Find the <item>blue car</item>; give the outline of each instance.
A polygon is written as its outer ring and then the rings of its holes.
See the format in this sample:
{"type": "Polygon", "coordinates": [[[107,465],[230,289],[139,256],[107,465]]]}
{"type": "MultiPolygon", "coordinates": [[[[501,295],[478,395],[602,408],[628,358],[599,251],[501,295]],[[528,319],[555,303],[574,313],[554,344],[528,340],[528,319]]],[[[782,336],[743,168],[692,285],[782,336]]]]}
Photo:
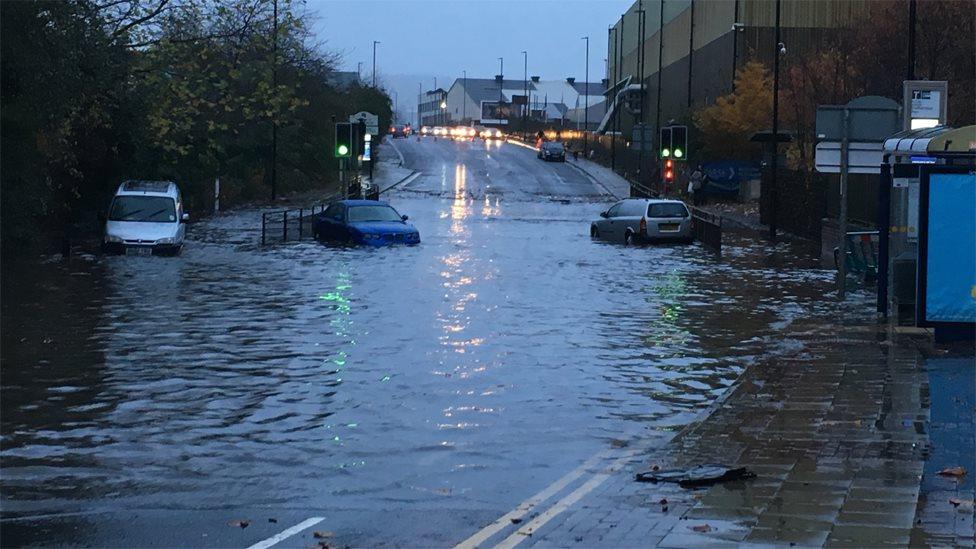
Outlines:
{"type": "Polygon", "coordinates": [[[314,236],[320,240],[343,241],[378,246],[396,243],[409,244],[416,244],[420,242],[419,232],[413,225],[406,222],[408,217],[400,214],[386,202],[370,200],[342,200],[331,204],[315,221],[312,228],[314,236]]]}

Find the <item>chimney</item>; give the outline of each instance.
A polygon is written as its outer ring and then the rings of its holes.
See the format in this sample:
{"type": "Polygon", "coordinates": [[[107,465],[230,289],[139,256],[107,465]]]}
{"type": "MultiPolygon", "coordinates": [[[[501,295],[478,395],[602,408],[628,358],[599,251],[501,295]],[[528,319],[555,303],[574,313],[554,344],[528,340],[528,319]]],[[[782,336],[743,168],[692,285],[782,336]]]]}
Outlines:
{"type": "Polygon", "coordinates": [[[503,75],[495,75],[495,81],[501,83],[503,80],[503,75]]]}
{"type": "Polygon", "coordinates": [[[567,77],[566,80],[570,85],[573,85],[575,81],[575,78],[573,77],[567,77]]]}
{"type": "Polygon", "coordinates": [[[540,81],[540,76],[532,76],[530,80],[534,83],[539,83],[540,81]]]}

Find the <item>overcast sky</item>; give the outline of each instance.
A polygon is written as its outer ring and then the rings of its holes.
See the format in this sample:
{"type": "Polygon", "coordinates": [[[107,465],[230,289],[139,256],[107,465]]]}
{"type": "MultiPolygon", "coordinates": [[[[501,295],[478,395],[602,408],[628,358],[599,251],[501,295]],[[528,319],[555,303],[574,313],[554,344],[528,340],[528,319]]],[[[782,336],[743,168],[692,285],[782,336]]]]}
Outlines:
{"type": "Polygon", "coordinates": [[[504,57],[506,77],[521,79],[523,74],[522,50],[528,50],[528,73],[548,79],[559,79],[571,76],[583,81],[585,44],[581,37],[590,35],[590,81],[603,79],[607,44],[607,29],[629,6],[634,0],[307,0],[308,9],[316,15],[315,29],[318,37],[326,42],[326,49],[342,53],[344,70],[357,70],[357,62],[362,62],[364,80],[371,76],[373,39],[382,42],[377,47],[377,74],[385,78],[397,75],[441,75],[448,78],[460,77],[463,69],[469,77],[491,77],[499,71],[498,57],[504,57]]]}

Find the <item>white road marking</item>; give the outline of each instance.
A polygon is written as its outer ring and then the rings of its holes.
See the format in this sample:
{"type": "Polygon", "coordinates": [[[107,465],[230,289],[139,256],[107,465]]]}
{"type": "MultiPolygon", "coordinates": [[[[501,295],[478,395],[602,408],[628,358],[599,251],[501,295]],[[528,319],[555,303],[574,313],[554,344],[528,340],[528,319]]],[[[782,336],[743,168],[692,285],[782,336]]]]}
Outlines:
{"type": "Polygon", "coordinates": [[[612,476],[614,470],[638,453],[636,449],[615,460],[606,470],[596,474],[581,486],[557,502],[551,507],[497,545],[494,549],[511,549],[523,541],[552,519],[567,509],[612,476]]]}
{"type": "Polygon", "coordinates": [[[455,549],[472,549],[477,547],[486,540],[511,524],[512,519],[519,519],[539,505],[563,489],[569,484],[579,478],[596,463],[606,457],[613,449],[606,449],[592,456],[579,466],[536,494],[521,503],[514,509],[470,537],[456,545],[455,549]]]}
{"type": "Polygon", "coordinates": [[[251,546],[247,549],[266,549],[294,535],[323,521],[325,517],[312,517],[273,536],[251,546]]]}

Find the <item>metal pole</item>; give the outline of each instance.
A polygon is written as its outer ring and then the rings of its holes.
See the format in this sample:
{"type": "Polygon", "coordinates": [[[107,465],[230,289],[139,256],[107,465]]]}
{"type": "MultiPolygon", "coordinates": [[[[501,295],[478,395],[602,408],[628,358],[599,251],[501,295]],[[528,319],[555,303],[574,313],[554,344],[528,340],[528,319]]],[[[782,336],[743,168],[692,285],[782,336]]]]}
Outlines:
{"type": "MultiPolygon", "coordinates": [[[[620,19],[620,28],[617,34],[617,45],[618,67],[616,78],[618,82],[622,81],[624,72],[622,67],[623,59],[623,50],[625,23],[624,13],[620,19]]],[[[614,118],[614,129],[613,146],[615,152],[617,137],[621,130],[621,122],[620,117],[622,112],[618,105],[614,118]]],[[[617,90],[617,94],[614,98],[618,97],[621,90],[617,90]]]]}
{"type": "Polygon", "coordinates": [[[688,72],[688,82],[687,105],[690,109],[692,105],[692,90],[693,68],[694,39],[695,21],[695,1],[691,0],[690,9],[690,28],[689,39],[688,72]]]}
{"type": "Polygon", "coordinates": [[[839,222],[840,254],[837,277],[838,291],[838,298],[844,301],[846,292],[846,277],[847,271],[846,267],[847,221],[848,210],[847,197],[848,192],[849,136],[850,110],[845,107],[843,117],[843,130],[841,146],[840,187],[840,218],[839,222]]]}
{"type": "Polygon", "coordinates": [[[770,191],[770,209],[771,215],[769,229],[769,238],[775,240],[777,233],[777,209],[778,149],[779,138],[778,133],[779,128],[778,107],[779,76],[781,33],[780,21],[781,7],[781,0],[776,0],[775,31],[774,60],[773,102],[772,139],[772,160],[771,165],[772,169],[770,191]]]}
{"type": "Polygon", "coordinates": [[[663,78],[663,32],[664,0],[661,0],[659,20],[660,24],[659,29],[659,53],[658,76],[658,85],[656,105],[656,119],[654,132],[659,136],[660,132],[661,104],[663,78]]]}
{"type": "Polygon", "coordinates": [[[467,92],[466,85],[466,69],[462,71],[463,74],[462,95],[462,120],[466,120],[466,96],[467,92]]]}
{"type": "Polygon", "coordinates": [[[523,142],[527,139],[526,125],[527,123],[528,99],[527,76],[527,51],[523,50],[522,53],[524,57],[524,71],[523,78],[525,103],[522,108],[522,132],[523,142]]]}
{"type": "Polygon", "coordinates": [[[266,242],[266,213],[262,213],[261,226],[261,241],[262,247],[266,242]]]}
{"type": "Polygon", "coordinates": [[[288,225],[287,224],[288,213],[286,209],[284,212],[283,210],[283,241],[287,242],[288,225]]]}
{"type": "Polygon", "coordinates": [[[909,56],[907,80],[915,80],[915,65],[916,55],[915,40],[916,18],[916,0],[909,0],[909,21],[908,38],[909,56]]]}
{"type": "Polygon", "coordinates": [[[303,231],[304,213],[303,208],[299,208],[299,222],[298,239],[301,240],[303,235],[303,231]]]}
{"type": "Polygon", "coordinates": [[[422,83],[418,81],[418,107],[417,111],[418,115],[418,122],[417,131],[419,132],[423,125],[422,110],[422,83]]]}
{"type": "MultiPolygon", "coordinates": [[[[503,57],[499,57],[500,65],[499,91],[499,109],[503,98],[503,84],[504,78],[503,61],[503,57]]],[[[500,110],[499,113],[500,116],[500,110]]]]}
{"type": "Polygon", "coordinates": [[[644,127],[645,99],[644,66],[643,62],[645,45],[645,32],[646,16],[645,12],[642,8],[642,0],[639,0],[639,8],[637,12],[638,19],[637,24],[639,42],[636,63],[637,63],[636,70],[638,77],[640,88],[640,104],[639,117],[640,145],[638,148],[638,161],[636,171],[636,177],[638,185],[642,183],[643,150],[646,146],[645,138],[646,134],[644,127]]]}
{"type": "Polygon", "coordinates": [[[735,75],[737,68],[737,59],[738,37],[739,29],[738,25],[739,5],[740,0],[735,0],[734,5],[733,34],[732,65],[732,80],[731,89],[733,93],[735,90],[735,75]]]}
{"type": "MultiPolygon", "coordinates": [[[[272,113],[272,139],[271,162],[271,200],[275,202],[277,195],[277,131],[278,129],[276,113],[272,113]]],[[[277,61],[278,39],[278,1],[274,0],[273,5],[273,22],[272,61],[272,93],[275,93],[277,89],[277,61]]]]}
{"type": "Polygon", "coordinates": [[[376,46],[381,42],[373,40],[373,55],[372,78],[372,87],[376,88],[376,46]]]}
{"type": "MultiPolygon", "coordinates": [[[[608,73],[608,83],[614,91],[614,95],[613,106],[614,110],[613,114],[614,120],[611,126],[611,170],[615,172],[616,140],[616,122],[618,117],[619,107],[617,103],[617,93],[620,91],[616,89],[617,81],[616,75],[620,65],[615,61],[615,67],[612,75],[608,73]]],[[[611,43],[613,46],[613,57],[610,56],[608,46],[608,59],[616,58],[619,49],[618,42],[618,30],[615,26],[609,29],[613,31],[613,39],[611,43]]],[[[608,39],[610,34],[608,30],[608,39]]]]}
{"type": "Polygon", "coordinates": [[[584,100],[583,104],[584,114],[584,126],[583,130],[584,158],[586,158],[588,154],[588,77],[589,43],[589,36],[582,37],[586,42],[584,88],[584,100]]]}

